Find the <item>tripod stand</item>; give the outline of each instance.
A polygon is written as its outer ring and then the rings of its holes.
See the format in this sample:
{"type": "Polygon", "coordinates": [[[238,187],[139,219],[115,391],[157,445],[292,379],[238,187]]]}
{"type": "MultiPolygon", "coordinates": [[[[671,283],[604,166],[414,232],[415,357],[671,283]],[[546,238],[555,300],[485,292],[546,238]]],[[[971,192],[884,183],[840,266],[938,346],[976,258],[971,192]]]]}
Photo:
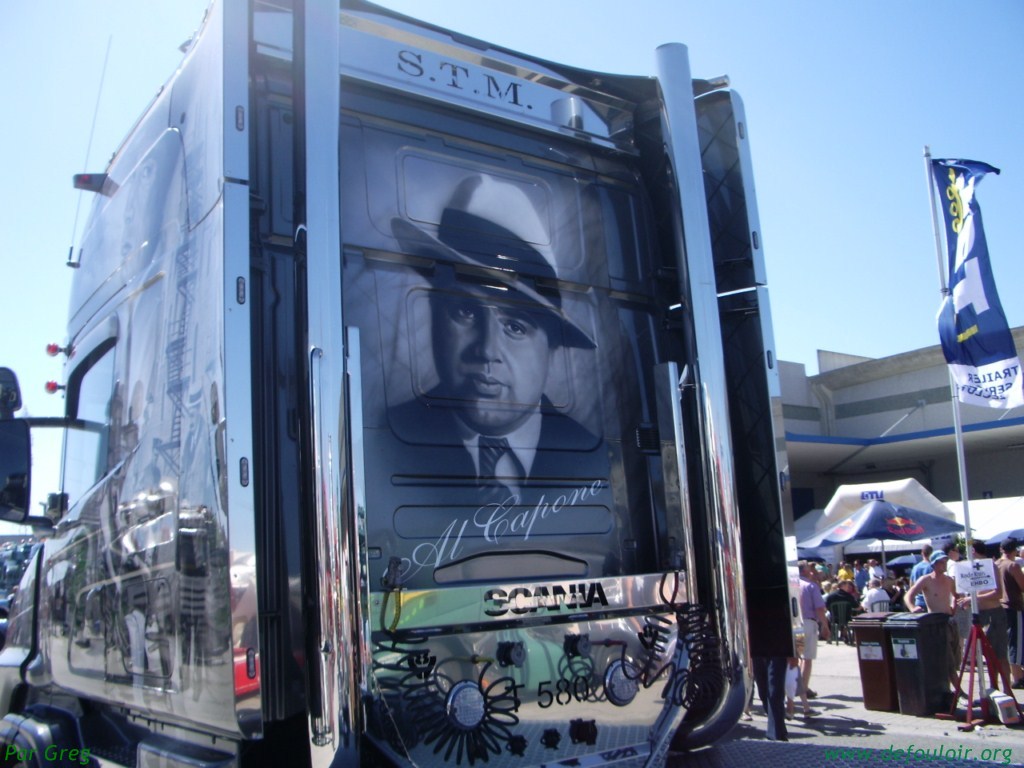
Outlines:
{"type": "MultiPolygon", "coordinates": [[[[989,714],[989,700],[987,696],[982,696],[980,719],[973,719],[975,675],[982,675],[978,668],[980,659],[978,655],[979,649],[989,674],[990,687],[998,691],[998,662],[995,653],[982,628],[979,614],[975,611],[972,615],[972,624],[968,642],[968,647],[961,662],[956,691],[954,695],[949,718],[954,719],[956,713],[958,697],[963,690],[962,685],[965,670],[968,670],[967,706],[965,723],[957,728],[962,731],[971,731],[978,725],[982,725],[987,721],[989,714]]],[[[1019,715],[1024,716],[1020,705],[1013,699],[1019,715]]],[[[982,686],[979,678],[979,693],[982,686]]]]}

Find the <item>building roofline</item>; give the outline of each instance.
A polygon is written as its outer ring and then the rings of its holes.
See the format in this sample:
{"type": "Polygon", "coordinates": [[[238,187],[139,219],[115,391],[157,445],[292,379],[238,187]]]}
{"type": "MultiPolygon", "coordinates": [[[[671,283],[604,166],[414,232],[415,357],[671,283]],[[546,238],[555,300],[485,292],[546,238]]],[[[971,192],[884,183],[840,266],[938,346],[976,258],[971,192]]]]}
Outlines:
{"type": "MultiPolygon", "coordinates": [[[[856,384],[887,378],[909,371],[918,370],[946,364],[940,344],[936,344],[931,346],[882,358],[867,360],[808,377],[809,382],[820,384],[833,390],[856,384]]],[[[1019,326],[1010,330],[1018,353],[1024,346],[1024,326],[1019,326]]]]}

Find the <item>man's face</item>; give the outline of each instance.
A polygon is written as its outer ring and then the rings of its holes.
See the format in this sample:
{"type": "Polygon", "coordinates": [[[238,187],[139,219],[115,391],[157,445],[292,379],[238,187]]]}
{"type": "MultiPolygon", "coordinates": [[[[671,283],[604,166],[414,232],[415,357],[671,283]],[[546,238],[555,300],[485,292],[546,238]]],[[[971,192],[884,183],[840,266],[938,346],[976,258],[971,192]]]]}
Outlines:
{"type": "Polygon", "coordinates": [[[472,297],[435,297],[433,337],[435,360],[445,396],[461,400],[460,417],[478,432],[491,435],[506,434],[521,425],[535,409],[541,399],[553,353],[546,325],[539,315],[516,306],[500,304],[472,297]]]}
{"type": "Polygon", "coordinates": [[[947,567],[947,559],[943,558],[944,559],[940,559],[933,563],[933,569],[936,573],[941,574],[945,574],[947,567]]]}

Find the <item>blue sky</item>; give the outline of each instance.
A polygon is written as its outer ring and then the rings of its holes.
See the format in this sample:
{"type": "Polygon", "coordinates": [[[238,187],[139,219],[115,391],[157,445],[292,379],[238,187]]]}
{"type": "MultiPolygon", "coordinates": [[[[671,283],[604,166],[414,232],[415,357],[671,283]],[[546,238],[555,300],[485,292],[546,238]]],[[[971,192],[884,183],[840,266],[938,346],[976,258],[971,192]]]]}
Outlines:
{"type": "MultiPolygon", "coordinates": [[[[1014,0],[866,2],[844,3],[815,0],[649,0],[623,4],[620,0],[484,2],[480,0],[384,0],[383,5],[489,42],[579,67],[628,74],[655,74],[655,47],[669,41],[688,45],[694,77],[730,76],[746,107],[778,357],[816,369],[818,348],[877,358],[938,343],[934,320],[939,301],[939,284],[922,152],[927,143],[936,157],[983,159],[1003,170],[978,188],[996,280],[1011,327],[1024,324],[1024,260],[1018,231],[1024,215],[1024,3],[1014,0]]],[[[181,58],[177,47],[198,27],[208,0],[10,0],[0,5],[0,86],[6,97],[0,144],[7,181],[0,189],[0,251],[8,328],[0,338],[0,364],[14,368],[21,378],[27,409],[32,415],[60,415],[63,399],[45,394],[43,383],[61,376],[61,363],[43,353],[48,341],[64,341],[71,270],[65,266],[69,246],[80,237],[92,199],[71,189],[72,173],[100,169],[181,58]],[[109,40],[109,57],[102,93],[97,97],[109,40]]],[[[37,466],[36,487],[54,484],[37,466]]]]}

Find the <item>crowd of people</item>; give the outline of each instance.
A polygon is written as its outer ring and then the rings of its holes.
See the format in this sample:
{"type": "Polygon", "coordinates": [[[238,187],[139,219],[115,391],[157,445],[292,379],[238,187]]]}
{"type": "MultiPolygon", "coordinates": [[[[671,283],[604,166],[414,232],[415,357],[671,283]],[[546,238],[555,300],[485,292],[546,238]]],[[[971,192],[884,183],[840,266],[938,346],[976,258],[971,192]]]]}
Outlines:
{"type": "MultiPolygon", "coordinates": [[[[1024,689],[1024,563],[1017,540],[1009,539],[1001,543],[997,554],[981,542],[971,542],[973,560],[992,557],[995,570],[995,587],[978,592],[976,609],[972,609],[972,595],[958,593],[949,563],[965,557],[954,541],[937,550],[926,544],[908,576],[898,576],[874,558],[838,563],[838,567],[810,561],[799,562],[799,601],[804,632],[797,642],[797,657],[765,661],[778,667],[758,676],[758,689],[768,715],[768,739],[787,740],[784,719],[794,718],[798,699],[805,719],[816,716],[810,702],[818,695],[809,685],[819,642],[832,640],[832,621],[838,603],[849,604],[848,615],[870,612],[923,612],[947,614],[947,663],[944,671],[955,695],[965,696],[958,681],[975,614],[985,635],[1001,687],[1012,698],[1012,689],[1024,689]]],[[[853,643],[848,625],[837,626],[837,642],[853,643]]]]}

